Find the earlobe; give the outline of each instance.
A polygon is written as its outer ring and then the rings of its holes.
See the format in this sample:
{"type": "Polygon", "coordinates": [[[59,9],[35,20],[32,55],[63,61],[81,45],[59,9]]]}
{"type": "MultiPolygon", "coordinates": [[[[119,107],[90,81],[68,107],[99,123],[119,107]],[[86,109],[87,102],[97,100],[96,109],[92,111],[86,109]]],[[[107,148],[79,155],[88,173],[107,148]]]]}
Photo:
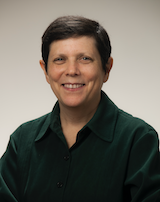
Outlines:
{"type": "Polygon", "coordinates": [[[106,72],[104,77],[103,82],[104,83],[108,80],[109,74],[110,73],[106,72]]]}
{"type": "Polygon", "coordinates": [[[46,79],[47,82],[50,83],[49,80],[48,75],[46,71],[46,66],[44,61],[42,60],[39,61],[39,62],[42,69],[45,75],[46,79]]]}
{"type": "Polygon", "coordinates": [[[106,67],[108,71],[109,73],[113,65],[113,58],[111,57],[110,56],[106,65],[106,67]]]}
{"type": "Polygon", "coordinates": [[[113,64],[113,58],[111,57],[110,56],[106,65],[106,72],[104,78],[104,83],[108,80],[110,71],[111,71],[113,64]]]}
{"type": "Polygon", "coordinates": [[[45,66],[45,62],[42,60],[39,61],[41,67],[44,72],[45,70],[44,74],[46,71],[45,66]]]}

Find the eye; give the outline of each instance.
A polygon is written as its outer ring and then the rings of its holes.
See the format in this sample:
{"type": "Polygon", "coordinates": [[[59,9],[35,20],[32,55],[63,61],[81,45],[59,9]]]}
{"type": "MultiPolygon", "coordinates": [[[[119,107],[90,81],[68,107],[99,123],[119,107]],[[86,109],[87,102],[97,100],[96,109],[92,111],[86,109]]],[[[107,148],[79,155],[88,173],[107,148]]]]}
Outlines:
{"type": "Polygon", "coordinates": [[[85,60],[89,60],[91,58],[87,57],[83,57],[82,59],[85,60]]]}
{"type": "Polygon", "coordinates": [[[91,62],[93,60],[91,58],[87,56],[84,56],[80,58],[80,61],[83,63],[87,64],[91,62]]]}
{"type": "Polygon", "coordinates": [[[53,62],[57,64],[63,64],[65,60],[63,58],[59,57],[57,58],[55,58],[53,62]]]}

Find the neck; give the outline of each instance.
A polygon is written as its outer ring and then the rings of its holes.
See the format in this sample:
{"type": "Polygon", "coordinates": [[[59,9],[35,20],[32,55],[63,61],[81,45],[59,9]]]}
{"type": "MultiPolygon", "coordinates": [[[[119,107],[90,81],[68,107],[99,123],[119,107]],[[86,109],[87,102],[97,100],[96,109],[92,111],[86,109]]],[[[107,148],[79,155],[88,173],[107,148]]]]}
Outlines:
{"type": "Polygon", "coordinates": [[[100,99],[96,101],[98,102],[96,103],[94,102],[90,104],[89,108],[87,104],[86,108],[83,104],[83,106],[75,107],[67,107],[59,103],[60,109],[60,117],[62,130],[69,148],[76,142],[77,133],[88,123],[93,116],[97,109],[100,99]]]}
{"type": "Polygon", "coordinates": [[[71,125],[73,127],[79,127],[80,129],[89,122],[89,121],[93,116],[97,109],[99,102],[98,100],[98,102],[91,105],[89,106],[91,107],[85,106],[87,107],[82,106],[84,107],[78,106],[80,107],[68,107],[62,106],[60,103],[60,116],[62,127],[64,126],[62,125],[71,125]]]}

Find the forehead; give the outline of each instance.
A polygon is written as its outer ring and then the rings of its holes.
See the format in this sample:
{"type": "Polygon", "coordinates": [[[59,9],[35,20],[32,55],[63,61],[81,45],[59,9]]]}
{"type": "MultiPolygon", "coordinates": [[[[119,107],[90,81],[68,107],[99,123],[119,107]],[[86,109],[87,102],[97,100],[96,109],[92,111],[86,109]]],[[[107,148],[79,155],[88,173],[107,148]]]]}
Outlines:
{"type": "Polygon", "coordinates": [[[94,38],[93,37],[85,36],[81,36],[79,37],[73,37],[65,39],[57,40],[52,42],[50,46],[50,52],[60,52],[65,51],[69,52],[72,51],[76,52],[79,51],[83,52],[88,51],[88,52],[98,54],[98,51],[96,46],[96,42],[94,38]]]}

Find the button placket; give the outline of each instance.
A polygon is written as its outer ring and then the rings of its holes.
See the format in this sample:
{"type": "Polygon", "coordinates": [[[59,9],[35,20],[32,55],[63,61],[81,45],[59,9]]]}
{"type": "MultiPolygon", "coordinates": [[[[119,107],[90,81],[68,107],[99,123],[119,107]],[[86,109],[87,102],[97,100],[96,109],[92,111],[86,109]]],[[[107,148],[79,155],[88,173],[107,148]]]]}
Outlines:
{"type": "Polygon", "coordinates": [[[66,161],[70,160],[69,159],[69,155],[67,155],[62,158],[66,161]]]}
{"type": "MultiPolygon", "coordinates": [[[[58,181],[60,182],[57,182],[57,186],[58,188],[62,188],[64,184],[62,181],[58,181]]],[[[71,158],[70,157],[68,154],[63,156],[63,160],[67,161],[71,158]]]]}
{"type": "Polygon", "coordinates": [[[58,182],[57,185],[58,188],[62,188],[63,187],[63,183],[62,182],[58,182]]]}

